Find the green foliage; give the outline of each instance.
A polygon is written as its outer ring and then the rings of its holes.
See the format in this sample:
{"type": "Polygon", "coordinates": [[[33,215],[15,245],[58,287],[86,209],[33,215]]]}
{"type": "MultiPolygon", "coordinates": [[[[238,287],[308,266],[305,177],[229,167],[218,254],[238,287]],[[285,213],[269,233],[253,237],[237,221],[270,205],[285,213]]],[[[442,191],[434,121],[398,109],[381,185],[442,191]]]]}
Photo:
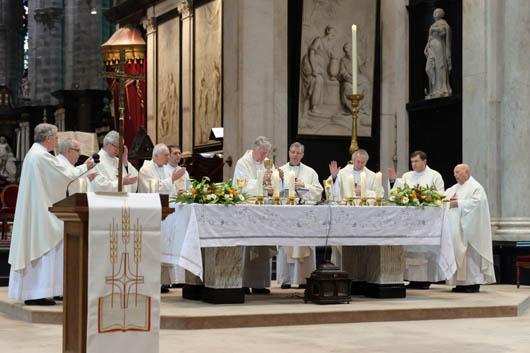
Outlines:
{"type": "Polygon", "coordinates": [[[205,176],[200,182],[194,179],[188,179],[193,187],[180,195],[171,198],[169,202],[184,203],[215,204],[231,205],[243,202],[248,198],[237,187],[232,186],[232,181],[230,178],[227,182],[221,183],[211,183],[210,179],[205,176]]]}
{"type": "Polygon", "coordinates": [[[445,195],[435,189],[434,185],[429,186],[429,187],[417,185],[414,188],[406,184],[401,188],[397,188],[391,191],[388,201],[400,206],[417,206],[421,207],[428,206],[441,207],[445,199],[445,195]]]}

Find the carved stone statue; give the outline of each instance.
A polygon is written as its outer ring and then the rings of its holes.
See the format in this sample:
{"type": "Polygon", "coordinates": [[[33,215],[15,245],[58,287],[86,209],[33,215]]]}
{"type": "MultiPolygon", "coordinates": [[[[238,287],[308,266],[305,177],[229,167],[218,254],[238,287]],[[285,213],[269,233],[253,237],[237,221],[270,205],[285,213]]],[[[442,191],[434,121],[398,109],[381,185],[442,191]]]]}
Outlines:
{"type": "Polygon", "coordinates": [[[323,115],[318,106],[323,103],[324,97],[324,88],[325,82],[329,80],[333,81],[337,80],[336,76],[338,73],[338,59],[332,51],[333,43],[336,36],[336,31],[334,27],[326,26],[324,36],[314,38],[302,60],[302,92],[304,100],[309,101],[309,113],[312,115],[323,115]]]}
{"type": "Polygon", "coordinates": [[[10,177],[10,174],[8,168],[7,168],[10,155],[13,156],[12,151],[8,143],[7,144],[7,140],[4,136],[0,136],[0,175],[6,178],[10,177]]]}
{"type": "Polygon", "coordinates": [[[435,8],[433,15],[435,21],[431,26],[429,30],[429,37],[424,52],[427,60],[425,70],[429,80],[429,87],[425,91],[425,99],[430,99],[449,96],[453,93],[449,81],[449,74],[452,69],[451,56],[451,29],[444,18],[445,12],[440,8],[435,8]]]}

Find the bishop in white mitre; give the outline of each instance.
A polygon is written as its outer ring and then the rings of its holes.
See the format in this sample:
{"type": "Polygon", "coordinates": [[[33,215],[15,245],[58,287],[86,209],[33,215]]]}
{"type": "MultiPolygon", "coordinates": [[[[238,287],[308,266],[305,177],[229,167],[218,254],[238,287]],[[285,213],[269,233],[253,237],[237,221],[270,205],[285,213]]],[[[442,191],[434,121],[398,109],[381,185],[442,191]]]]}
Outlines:
{"type": "MultiPolygon", "coordinates": [[[[290,286],[296,284],[303,288],[306,284],[306,280],[316,268],[316,261],[315,248],[310,246],[280,246],[278,251],[277,260],[277,282],[284,288],[290,288],[290,286]]],[[[322,193],[323,189],[319,181],[317,173],[312,168],[300,162],[304,155],[304,146],[298,142],[294,142],[289,149],[289,162],[279,168],[283,171],[284,178],[283,185],[288,185],[288,181],[292,174],[296,178],[295,187],[309,190],[302,197],[306,202],[315,203],[321,200],[322,193]]]]}
{"type": "Polygon", "coordinates": [[[169,154],[169,159],[168,163],[164,166],[170,175],[176,170],[184,169],[184,174],[179,178],[175,182],[177,190],[183,189],[184,190],[190,190],[192,187],[190,180],[190,177],[185,167],[178,166],[181,158],[181,150],[179,146],[173,145],[169,145],[168,147],[170,155],[169,154]]]}
{"type": "Polygon", "coordinates": [[[457,266],[456,274],[446,283],[450,285],[456,285],[452,292],[464,292],[468,293],[479,292],[480,284],[495,283],[494,265],[493,261],[490,217],[487,197],[484,189],[470,174],[469,166],[465,164],[458,164],[453,171],[457,184],[446,190],[446,194],[450,199],[449,222],[457,266]]]}
{"type": "MultiPolygon", "coordinates": [[[[442,272],[437,263],[438,249],[432,246],[405,246],[405,269],[404,278],[410,282],[407,288],[416,289],[428,289],[431,282],[437,282],[445,279],[442,272]]],[[[426,153],[422,151],[416,151],[410,154],[411,165],[413,170],[403,174],[402,178],[397,178],[396,172],[391,168],[387,169],[387,173],[389,181],[389,189],[393,189],[398,187],[402,187],[406,184],[411,187],[418,185],[426,187],[434,186],[438,192],[444,192],[444,183],[440,173],[428,167],[426,153]]]]}
{"type": "MultiPolygon", "coordinates": [[[[375,173],[365,166],[369,159],[369,155],[367,151],[363,149],[359,149],[352,154],[352,163],[343,168],[339,168],[336,161],[332,161],[329,166],[331,176],[329,177],[333,180],[333,184],[331,192],[333,199],[337,201],[343,200],[348,194],[347,187],[348,189],[350,182],[349,180],[352,176],[354,185],[354,191],[357,196],[360,196],[361,190],[361,173],[365,173],[366,177],[366,189],[368,197],[375,197],[378,183],[375,173]]],[[[341,267],[342,261],[342,247],[338,246],[332,246],[332,256],[331,261],[338,266],[341,267]]]]}
{"type": "MultiPolygon", "coordinates": [[[[275,247],[261,246],[245,246],[243,249],[243,287],[248,288],[252,288],[252,293],[259,294],[267,294],[271,292],[265,287],[270,287],[271,281],[271,257],[277,254],[275,247]]],[[[252,196],[257,196],[258,190],[262,188],[258,186],[258,172],[260,169],[263,173],[263,182],[271,180],[272,170],[266,171],[263,162],[271,148],[271,143],[265,136],[259,136],[254,142],[252,150],[248,150],[238,161],[236,165],[233,180],[242,179],[246,180],[246,184],[242,191],[252,196]]],[[[279,170],[280,178],[283,178],[283,171],[279,170]]],[[[244,289],[247,293],[251,289],[244,289]]]]}
{"type": "MultiPolygon", "coordinates": [[[[63,163],[64,166],[71,169],[80,168],[83,166],[74,167],[81,155],[81,147],[79,141],[71,138],[67,138],[60,142],[57,149],[59,153],[57,157],[58,161],[63,163]]],[[[74,181],[68,188],[69,194],[71,195],[75,193],[82,193],[86,192],[86,186],[87,180],[93,180],[97,174],[96,172],[87,174],[87,177],[81,177],[74,181]]]]}
{"type": "MultiPolygon", "coordinates": [[[[95,170],[98,174],[94,180],[89,183],[89,191],[98,192],[102,191],[107,192],[114,192],[118,191],[118,172],[119,136],[118,132],[112,130],[104,137],[103,148],[99,151],[100,159],[100,163],[96,166],[95,170]]],[[[127,159],[128,155],[127,147],[124,144],[123,157],[123,192],[134,193],[137,191],[138,172],[134,167],[127,159]]]]}
{"type": "MultiPolygon", "coordinates": [[[[177,187],[177,181],[182,178],[186,172],[186,168],[174,169],[170,174],[169,169],[165,168],[170,158],[170,153],[168,148],[165,144],[161,143],[154,146],[152,154],[152,160],[145,161],[139,171],[138,188],[139,192],[144,193],[157,193],[174,195],[184,190],[177,187]]],[[[175,264],[161,263],[161,283],[166,286],[175,283],[185,283],[185,270],[175,264]]],[[[167,293],[167,289],[163,287],[162,291],[167,293]]]]}
{"type": "Polygon", "coordinates": [[[69,182],[81,174],[94,166],[93,159],[88,159],[82,167],[74,168],[66,166],[49,152],[55,149],[57,138],[57,127],[50,124],[43,123],[36,126],[34,136],[35,142],[26,155],[23,164],[17,201],[9,257],[11,268],[8,293],[9,299],[24,300],[26,305],[54,305],[56,301],[49,299],[63,294],[63,247],[64,223],[47,210],[55,203],[65,197],[66,187],[69,182]]]}

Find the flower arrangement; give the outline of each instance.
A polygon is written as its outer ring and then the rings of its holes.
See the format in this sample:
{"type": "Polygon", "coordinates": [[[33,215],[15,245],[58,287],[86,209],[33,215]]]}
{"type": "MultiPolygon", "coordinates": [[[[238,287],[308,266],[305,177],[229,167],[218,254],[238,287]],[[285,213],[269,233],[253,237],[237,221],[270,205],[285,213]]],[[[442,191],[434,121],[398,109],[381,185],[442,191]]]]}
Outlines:
{"type": "Polygon", "coordinates": [[[246,200],[246,196],[237,188],[232,185],[232,181],[230,178],[227,182],[221,183],[211,183],[209,178],[205,176],[200,182],[194,179],[188,179],[193,187],[179,195],[176,195],[170,199],[170,202],[183,203],[217,204],[230,205],[239,203],[246,200]]]}
{"type": "Polygon", "coordinates": [[[444,194],[435,189],[434,185],[429,186],[429,187],[417,185],[414,188],[406,184],[402,188],[398,187],[390,192],[390,196],[388,200],[393,203],[400,206],[417,206],[421,207],[428,206],[441,207],[446,197],[444,194]]]}

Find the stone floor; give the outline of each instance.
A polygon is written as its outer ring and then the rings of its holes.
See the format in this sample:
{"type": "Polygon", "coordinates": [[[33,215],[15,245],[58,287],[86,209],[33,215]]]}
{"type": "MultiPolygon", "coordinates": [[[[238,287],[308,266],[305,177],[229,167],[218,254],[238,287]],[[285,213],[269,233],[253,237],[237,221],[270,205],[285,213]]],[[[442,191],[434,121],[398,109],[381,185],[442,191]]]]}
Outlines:
{"type": "MultiPolygon", "coordinates": [[[[236,353],[248,352],[250,348],[255,352],[292,352],[297,350],[307,352],[405,352],[409,353],[440,352],[490,353],[503,352],[530,352],[530,310],[520,304],[517,316],[494,318],[478,318],[443,320],[425,320],[390,322],[369,322],[338,324],[279,326],[243,328],[188,330],[161,330],[160,343],[160,352],[232,352],[236,353]]],[[[32,324],[0,313],[0,352],[32,353],[61,352],[61,342],[62,326],[55,324],[32,324]]],[[[530,296],[530,287],[500,286],[488,286],[484,293],[452,299],[464,308],[475,305],[477,301],[484,301],[488,293],[501,292],[501,298],[519,298],[522,294],[530,296]]],[[[435,303],[442,308],[444,299],[438,295],[429,296],[414,292],[409,295],[409,300],[435,303]]],[[[300,306],[313,307],[324,310],[322,306],[297,304],[286,304],[285,309],[293,311],[300,310],[300,306]]],[[[371,305],[380,306],[382,302],[377,300],[358,301],[356,305],[367,307],[371,305]]],[[[210,313],[220,311],[222,307],[208,305],[202,307],[210,313]]],[[[405,300],[394,300],[392,305],[404,305],[405,300]]]]}

